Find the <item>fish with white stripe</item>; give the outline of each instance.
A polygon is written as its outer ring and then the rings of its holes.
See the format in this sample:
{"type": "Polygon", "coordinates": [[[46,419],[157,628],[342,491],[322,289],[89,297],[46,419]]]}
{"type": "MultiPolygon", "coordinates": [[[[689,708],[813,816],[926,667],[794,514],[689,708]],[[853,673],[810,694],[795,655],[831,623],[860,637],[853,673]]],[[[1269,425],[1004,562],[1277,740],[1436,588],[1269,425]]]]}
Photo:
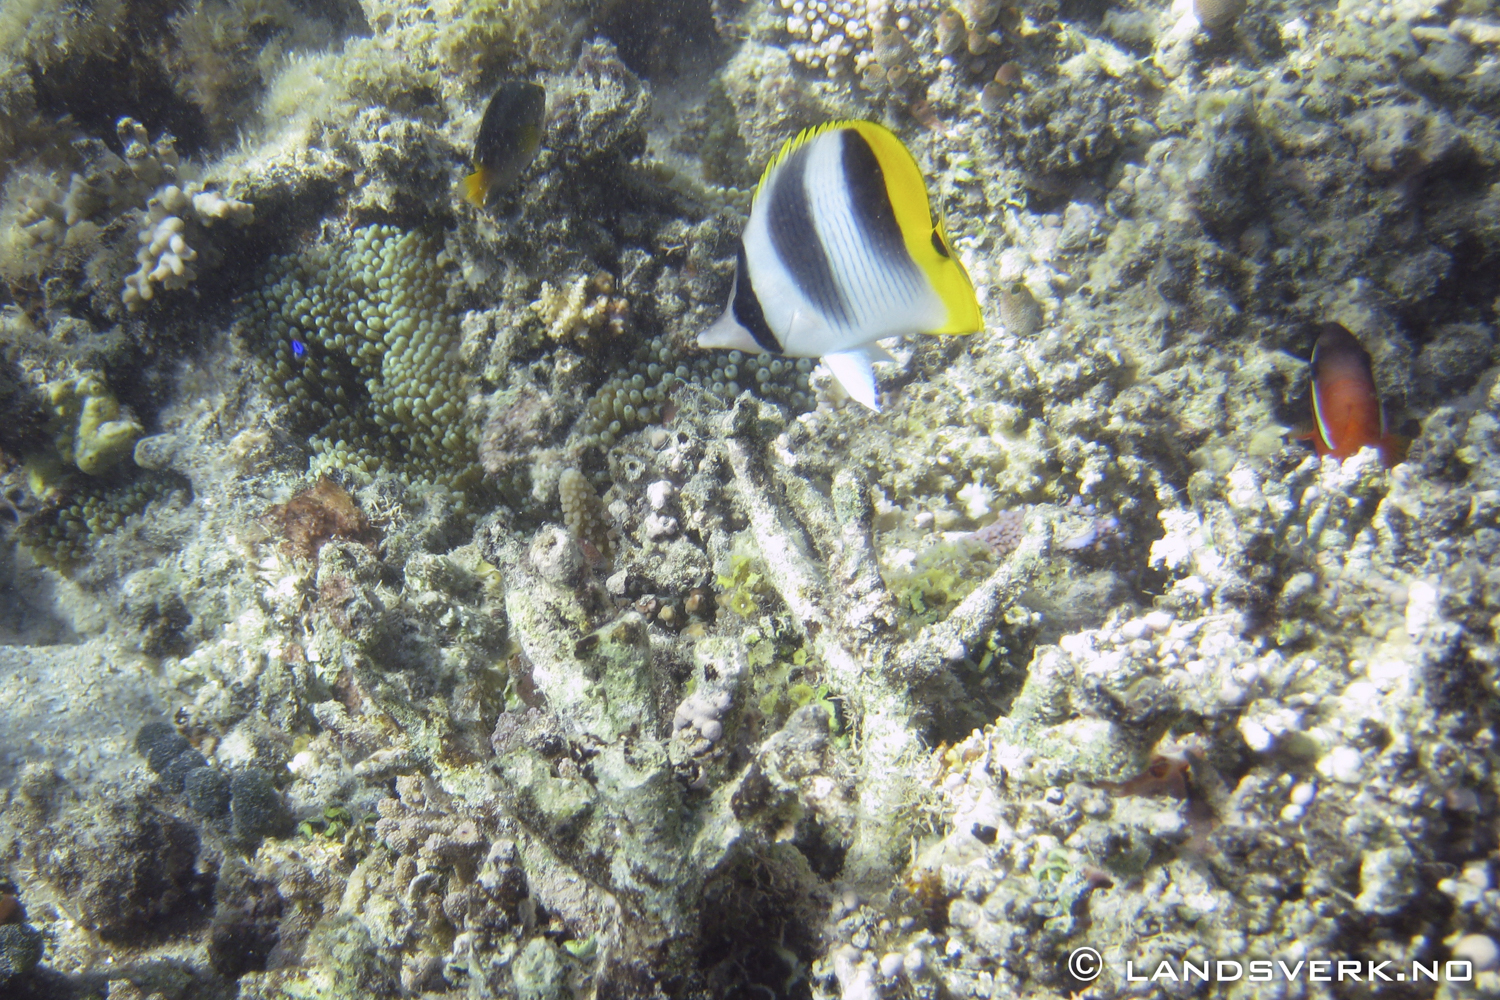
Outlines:
{"type": "Polygon", "coordinates": [[[821,359],[851,398],[879,412],[872,361],[891,359],[876,341],[912,333],[965,334],[984,328],[979,306],[969,276],[952,251],[941,218],[934,220],[924,179],[912,154],[889,129],[868,121],[841,121],[806,130],[786,143],[767,167],[757,187],[749,221],[739,241],[734,284],[723,316],[699,335],[698,346],[821,359]]]}

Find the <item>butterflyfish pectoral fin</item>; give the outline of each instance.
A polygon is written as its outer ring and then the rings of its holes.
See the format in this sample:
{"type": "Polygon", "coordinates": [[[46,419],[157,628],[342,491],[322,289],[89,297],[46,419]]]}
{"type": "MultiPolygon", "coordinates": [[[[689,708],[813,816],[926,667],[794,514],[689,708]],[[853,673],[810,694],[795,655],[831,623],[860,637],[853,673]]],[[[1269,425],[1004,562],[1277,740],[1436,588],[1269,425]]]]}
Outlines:
{"type": "Polygon", "coordinates": [[[880,413],[875,376],[867,348],[863,348],[824,355],[821,359],[848,396],[876,413],[880,413]]]}
{"type": "Polygon", "coordinates": [[[799,307],[794,309],[782,341],[788,351],[796,356],[820,356],[831,348],[841,346],[839,333],[830,328],[829,323],[814,310],[799,307]]]}

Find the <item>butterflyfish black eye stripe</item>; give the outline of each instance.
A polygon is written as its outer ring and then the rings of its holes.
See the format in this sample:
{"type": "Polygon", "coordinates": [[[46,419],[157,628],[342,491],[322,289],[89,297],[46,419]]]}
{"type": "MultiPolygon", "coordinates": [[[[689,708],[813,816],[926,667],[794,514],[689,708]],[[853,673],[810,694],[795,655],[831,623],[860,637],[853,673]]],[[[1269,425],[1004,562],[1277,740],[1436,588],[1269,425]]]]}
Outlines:
{"type": "Polygon", "coordinates": [[[804,177],[808,161],[809,146],[801,146],[792,152],[782,164],[770,194],[767,221],[773,249],[800,292],[830,321],[837,325],[848,324],[848,310],[813,219],[804,177]]]}
{"type": "Polygon", "coordinates": [[[751,283],[743,240],[738,245],[736,286],[731,307],[734,318],[752,337],[761,350],[772,353],[781,353],[782,347],[765,319],[763,309],[751,283]]]}
{"type": "Polygon", "coordinates": [[[883,170],[875,153],[865,138],[857,130],[849,129],[842,132],[841,165],[853,215],[863,240],[874,258],[910,288],[915,288],[921,276],[906,247],[905,241],[891,204],[883,170]]]}

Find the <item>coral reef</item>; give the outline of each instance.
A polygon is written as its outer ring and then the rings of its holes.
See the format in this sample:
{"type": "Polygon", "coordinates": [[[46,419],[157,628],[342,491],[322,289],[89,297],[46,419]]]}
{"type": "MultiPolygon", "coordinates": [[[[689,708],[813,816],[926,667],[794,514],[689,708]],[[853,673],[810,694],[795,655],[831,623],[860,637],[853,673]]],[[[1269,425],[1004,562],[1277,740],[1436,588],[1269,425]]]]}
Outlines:
{"type": "Polygon", "coordinates": [[[7,986],[29,973],[41,959],[43,950],[42,934],[34,928],[22,923],[7,923],[0,926],[0,986],[7,986]]]}
{"type": "Polygon", "coordinates": [[[127,415],[122,415],[118,401],[97,379],[85,376],[46,384],[42,388],[43,397],[51,412],[49,426],[59,460],[91,476],[102,476],[133,451],[136,440],[143,435],[143,427],[127,415]]]}
{"type": "Polygon", "coordinates": [[[690,358],[657,339],[635,350],[633,359],[602,386],[587,406],[587,418],[582,425],[588,433],[587,443],[609,445],[624,433],[661,420],[674,388],[687,383],[703,388],[725,402],[733,399],[742,389],[740,379],[749,391],[799,409],[811,408],[813,400],[809,377],[814,365],[809,359],[778,358],[765,355],[748,356],[738,350],[719,356],[690,358]]]}
{"type": "Polygon", "coordinates": [[[610,518],[600,498],[586,478],[575,469],[567,469],[558,479],[558,491],[564,522],[569,531],[595,559],[609,559],[615,549],[611,539],[610,518]]]}
{"type": "MultiPolygon", "coordinates": [[[[1440,997],[1487,996],[1500,984],[1500,891],[1495,888],[1500,595],[1499,136],[1495,16],[1484,4],[1147,2],[1114,5],[731,0],[292,3],[204,0],[161,12],[128,0],[91,8],[38,0],[0,12],[0,268],[7,298],[0,316],[0,592],[9,598],[0,653],[0,989],[54,995],[270,1000],[407,996],[860,998],[1187,994],[1197,982],[1144,985],[1130,974],[1216,959],[1472,967],[1473,980],[1434,985],[1440,997]],[[788,134],[835,117],[881,119],[912,148],[984,309],[985,331],[891,344],[880,415],[845,404],[816,360],[696,349],[695,335],[723,309],[753,180],[788,134]],[[1416,438],[1406,461],[1387,469],[1373,451],[1320,459],[1307,444],[1311,336],[1333,322],[1367,346],[1390,426],[1416,438]],[[535,163],[482,210],[456,196],[486,99],[502,77],[544,86],[547,122],[535,163]],[[1067,956],[1096,951],[1097,978],[1067,956]]],[[[1277,995],[1324,995],[1287,973],[1277,995]]]]}
{"type": "Polygon", "coordinates": [[[154,298],[154,286],[158,284],[165,289],[185,288],[196,276],[194,264],[200,254],[187,241],[193,234],[184,218],[195,220],[201,228],[224,218],[239,226],[253,222],[253,207],[247,203],[225,198],[216,192],[204,190],[202,184],[195,181],[181,188],[174,184],[163,185],[147,202],[147,214],[138,237],[141,247],[137,254],[138,270],[127,277],[122,298],[128,309],[135,311],[142,309],[154,298]]]}
{"type": "Polygon", "coordinates": [[[617,338],[626,332],[629,308],[628,300],[610,295],[614,288],[614,278],[605,271],[590,277],[581,276],[561,290],[544,281],[534,308],[550,339],[555,341],[574,340],[587,351],[600,336],[617,338]]]}
{"type": "Polygon", "coordinates": [[[153,502],[168,501],[182,494],[181,483],[175,476],[146,474],[123,480],[109,480],[99,483],[75,481],[28,512],[17,527],[16,538],[39,562],[67,572],[86,561],[99,541],[120,531],[139,518],[153,502]]]}
{"type": "Polygon", "coordinates": [[[139,799],[124,798],[100,803],[96,810],[84,808],[52,817],[50,823],[32,831],[27,844],[41,877],[76,908],[82,923],[106,941],[126,942],[147,940],[202,909],[212,894],[213,872],[200,870],[201,836],[192,824],[172,816],[139,799]]]}
{"type": "Polygon", "coordinates": [[[321,476],[313,486],[300,492],[286,503],[273,506],[267,516],[279,524],[291,552],[303,558],[313,558],[324,544],[333,539],[358,542],[373,543],[377,536],[369,521],[349,494],[325,476],[321,476]]]}
{"type": "Polygon", "coordinates": [[[246,768],[228,778],[209,765],[207,759],[168,723],[158,721],[145,724],[136,736],[135,747],[170,792],[183,795],[186,801],[196,812],[210,820],[228,819],[229,841],[250,852],[265,836],[286,833],[290,825],[287,810],[267,771],[257,767],[246,768]]]}

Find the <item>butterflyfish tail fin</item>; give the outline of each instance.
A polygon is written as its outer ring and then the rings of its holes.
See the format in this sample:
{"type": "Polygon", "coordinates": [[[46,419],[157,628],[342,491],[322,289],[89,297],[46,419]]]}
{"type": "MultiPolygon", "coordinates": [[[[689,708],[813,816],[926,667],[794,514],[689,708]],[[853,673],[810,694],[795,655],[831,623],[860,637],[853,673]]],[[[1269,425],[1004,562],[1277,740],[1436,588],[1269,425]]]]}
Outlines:
{"type": "Polygon", "coordinates": [[[864,347],[853,350],[824,355],[821,360],[828,367],[834,378],[850,397],[875,412],[880,413],[875,377],[870,358],[864,347]]]}

